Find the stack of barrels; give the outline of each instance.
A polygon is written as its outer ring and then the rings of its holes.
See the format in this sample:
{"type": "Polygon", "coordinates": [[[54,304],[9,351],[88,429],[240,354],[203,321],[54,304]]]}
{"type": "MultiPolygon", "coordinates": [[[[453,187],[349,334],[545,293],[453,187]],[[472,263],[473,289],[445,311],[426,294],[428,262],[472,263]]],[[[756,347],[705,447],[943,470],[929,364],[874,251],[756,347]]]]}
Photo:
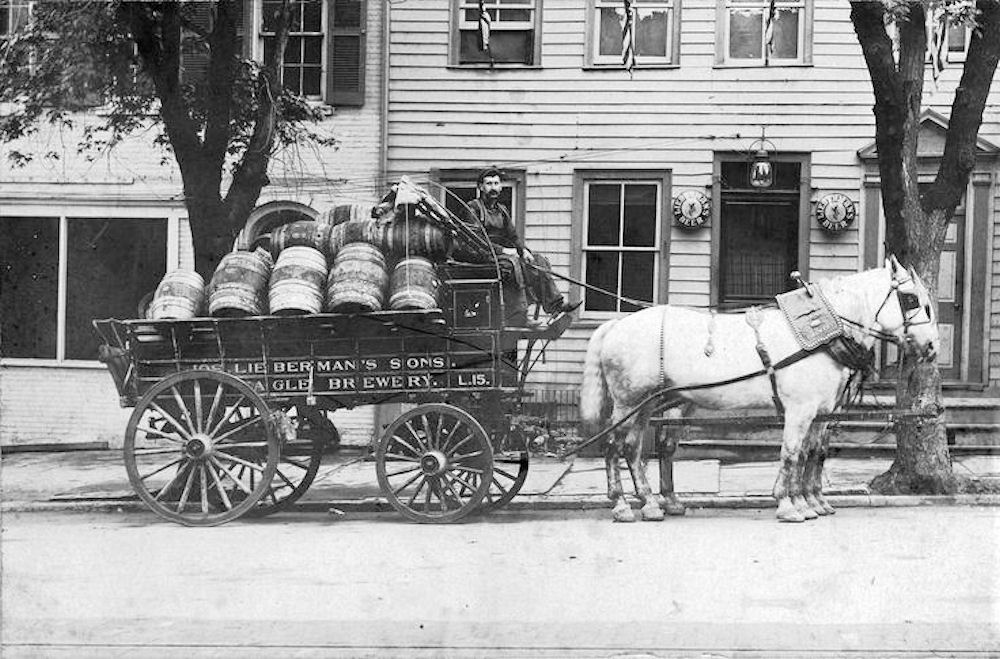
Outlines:
{"type": "Polygon", "coordinates": [[[234,251],[224,256],[207,287],[194,271],[174,271],[163,278],[146,315],[150,318],[192,318],[201,315],[205,308],[212,317],[367,312],[385,310],[423,310],[437,308],[439,283],[435,263],[445,259],[452,245],[448,234],[422,216],[413,206],[388,207],[357,204],[336,205],[315,220],[290,222],[271,231],[268,248],[259,247],[254,251],[234,251]]]}

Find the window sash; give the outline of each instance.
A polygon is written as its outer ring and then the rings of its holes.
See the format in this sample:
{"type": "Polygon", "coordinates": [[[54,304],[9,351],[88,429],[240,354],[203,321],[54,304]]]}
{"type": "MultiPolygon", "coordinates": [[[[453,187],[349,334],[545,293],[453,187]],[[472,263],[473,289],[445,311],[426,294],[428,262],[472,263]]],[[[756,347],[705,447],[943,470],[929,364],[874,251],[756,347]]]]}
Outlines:
{"type": "MultiPolygon", "coordinates": [[[[652,303],[659,299],[660,289],[662,226],[663,209],[662,205],[663,183],[658,179],[611,179],[585,180],[583,187],[584,216],[582,246],[582,256],[580,264],[582,281],[589,283],[587,268],[589,254],[619,254],[617,268],[615,294],[621,296],[624,283],[623,268],[625,254],[649,254],[653,256],[653,268],[647,275],[652,278],[651,295],[652,303]],[[633,246],[625,245],[625,207],[626,197],[625,190],[628,185],[650,186],[655,188],[654,234],[651,246],[633,246]],[[591,215],[590,190],[593,185],[608,186],[618,185],[619,189],[618,200],[618,245],[592,245],[589,240],[591,215]]],[[[588,309],[585,304],[584,310],[590,315],[598,316],[611,315],[622,312],[623,301],[616,299],[614,311],[588,309]]]]}
{"type": "MultiPolygon", "coordinates": [[[[483,7],[491,17],[491,30],[535,30],[536,0],[520,0],[519,2],[498,0],[486,0],[483,7]],[[509,18],[511,12],[529,12],[529,19],[519,20],[509,18]]],[[[459,30],[478,30],[478,2],[463,0],[459,6],[459,30]]]]}
{"type": "MultiPolygon", "coordinates": [[[[725,4],[725,11],[722,26],[724,33],[722,58],[724,62],[749,64],[758,63],[764,63],[765,36],[765,28],[769,3],[759,0],[727,0],[725,4]],[[760,57],[733,57],[731,53],[732,37],[732,20],[735,11],[760,10],[760,57]]],[[[794,10],[797,14],[796,56],[791,58],[772,55],[768,58],[768,62],[778,64],[797,63],[805,61],[805,48],[806,22],[807,14],[804,0],[775,2],[776,13],[782,10],[794,10]]]]}
{"type": "MultiPolygon", "coordinates": [[[[289,31],[289,39],[300,38],[299,62],[288,62],[289,53],[287,47],[282,74],[282,83],[289,87],[287,76],[290,72],[296,76],[296,86],[290,88],[309,100],[321,100],[327,98],[327,92],[329,37],[327,30],[329,18],[328,2],[319,2],[321,6],[320,24],[322,29],[318,31],[289,31]],[[303,94],[305,82],[305,71],[319,69],[319,89],[317,93],[303,94]],[[320,37],[322,42],[318,50],[319,56],[317,61],[306,61],[306,39],[320,37]]],[[[255,54],[256,59],[263,60],[266,42],[273,38],[275,33],[264,29],[263,0],[258,0],[254,5],[254,14],[253,18],[257,36],[255,54]]]]}
{"type": "MultiPolygon", "coordinates": [[[[30,365],[95,364],[97,359],[67,359],[68,304],[70,245],[70,225],[76,221],[100,219],[112,222],[165,222],[166,228],[164,244],[166,271],[178,267],[180,260],[178,247],[180,219],[177,213],[172,211],[137,215],[135,210],[127,214],[108,213],[106,208],[93,210],[87,209],[75,209],[69,213],[60,215],[28,213],[22,215],[13,210],[9,216],[35,219],[41,222],[53,219],[57,220],[56,244],[51,247],[57,251],[56,270],[57,274],[56,289],[56,325],[55,354],[35,357],[1,357],[0,362],[10,365],[30,365]]],[[[158,280],[165,273],[159,273],[158,280]]]]}
{"type": "MultiPolygon", "coordinates": [[[[624,24],[624,16],[621,0],[596,0],[593,7],[591,42],[590,48],[593,65],[622,65],[620,49],[621,41],[621,30],[624,24]],[[612,54],[601,54],[601,47],[602,12],[606,9],[613,9],[620,20],[616,39],[619,50],[612,54]]],[[[650,64],[660,65],[673,63],[675,19],[674,2],[670,0],[659,2],[649,2],[636,4],[638,21],[636,28],[640,27],[642,20],[660,13],[666,14],[665,39],[665,55],[654,55],[642,51],[641,31],[637,32],[637,67],[650,64]]]]}

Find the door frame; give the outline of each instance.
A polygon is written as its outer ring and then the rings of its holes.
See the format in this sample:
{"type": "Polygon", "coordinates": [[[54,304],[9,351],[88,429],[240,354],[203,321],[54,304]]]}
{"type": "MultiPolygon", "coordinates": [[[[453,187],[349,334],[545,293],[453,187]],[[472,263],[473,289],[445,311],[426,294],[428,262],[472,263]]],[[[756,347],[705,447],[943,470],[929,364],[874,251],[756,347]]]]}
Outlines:
{"type": "MultiPolygon", "coordinates": [[[[721,171],[723,161],[747,161],[747,153],[742,151],[715,151],[713,155],[713,168],[711,189],[712,199],[710,285],[710,307],[717,307],[720,301],[721,267],[721,216],[722,202],[721,171]]],[[[806,152],[778,152],[770,154],[771,162],[798,162],[800,166],[798,225],[798,268],[804,278],[808,279],[809,275],[811,200],[811,154],[806,152]]],[[[761,190],[762,195],[768,194],[769,190],[761,190]]]]}

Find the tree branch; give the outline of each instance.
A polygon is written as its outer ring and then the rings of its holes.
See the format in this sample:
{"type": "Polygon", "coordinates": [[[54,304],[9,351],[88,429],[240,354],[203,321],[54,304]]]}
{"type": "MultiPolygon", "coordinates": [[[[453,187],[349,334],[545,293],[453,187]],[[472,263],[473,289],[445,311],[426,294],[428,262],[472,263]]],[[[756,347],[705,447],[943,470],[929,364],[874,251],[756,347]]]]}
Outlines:
{"type": "Polygon", "coordinates": [[[219,172],[220,179],[216,182],[216,188],[221,180],[221,174],[232,132],[231,124],[233,88],[235,76],[236,36],[236,28],[233,13],[232,0],[219,0],[213,29],[208,38],[210,54],[207,82],[207,107],[204,146],[204,154],[213,171],[219,172]]]}
{"type": "Polygon", "coordinates": [[[274,46],[268,53],[258,79],[258,113],[254,128],[242,160],[234,172],[232,184],[224,200],[231,218],[242,218],[251,211],[259,197],[260,190],[268,183],[267,170],[274,142],[282,87],[281,75],[290,26],[290,9],[289,0],[283,0],[275,28],[274,46]]]}
{"type": "Polygon", "coordinates": [[[1000,4],[994,0],[979,0],[976,5],[980,12],[977,29],[973,31],[960,81],[953,100],[943,155],[936,178],[922,201],[925,211],[944,210],[947,217],[951,216],[960,202],[975,164],[976,154],[976,142],[991,84],[1000,59],[1000,4]]]}

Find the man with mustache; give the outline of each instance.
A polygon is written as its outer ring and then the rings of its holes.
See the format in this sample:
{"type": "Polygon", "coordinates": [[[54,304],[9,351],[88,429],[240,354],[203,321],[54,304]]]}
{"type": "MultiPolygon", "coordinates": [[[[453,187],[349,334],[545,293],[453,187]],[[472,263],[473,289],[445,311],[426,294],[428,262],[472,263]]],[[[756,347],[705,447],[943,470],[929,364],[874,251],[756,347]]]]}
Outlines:
{"type": "Polygon", "coordinates": [[[502,173],[494,166],[480,171],[477,180],[479,196],[469,204],[470,212],[464,220],[473,226],[482,225],[498,256],[505,257],[514,263],[514,275],[518,284],[522,286],[534,302],[540,303],[545,312],[554,317],[562,313],[571,313],[582,303],[566,304],[550,273],[551,265],[543,255],[528,250],[517,232],[509,210],[499,199],[502,186],[502,173]]]}

